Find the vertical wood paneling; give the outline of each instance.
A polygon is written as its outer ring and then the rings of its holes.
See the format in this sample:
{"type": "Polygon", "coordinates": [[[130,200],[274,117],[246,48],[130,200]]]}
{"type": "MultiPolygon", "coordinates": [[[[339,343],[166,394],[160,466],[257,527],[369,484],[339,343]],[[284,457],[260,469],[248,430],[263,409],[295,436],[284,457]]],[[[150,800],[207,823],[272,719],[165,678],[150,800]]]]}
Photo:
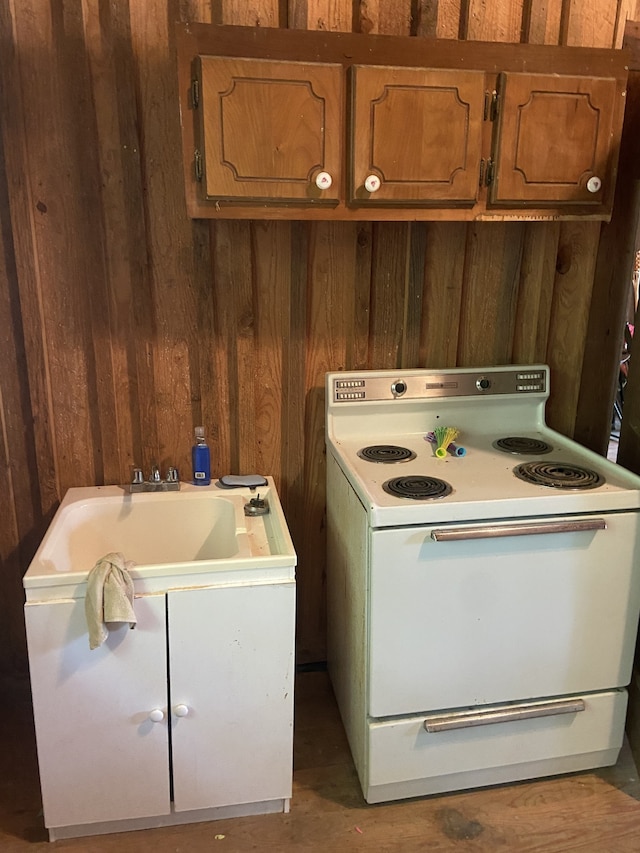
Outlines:
{"type": "Polygon", "coordinates": [[[300,654],[308,659],[324,654],[323,638],[325,618],[324,572],[325,564],[325,483],[324,376],[327,371],[345,369],[350,330],[353,326],[354,293],[347,283],[353,281],[355,266],[355,225],[351,223],[318,222],[309,229],[309,259],[307,299],[307,318],[304,434],[305,438],[302,527],[295,531],[301,554],[308,555],[298,576],[298,611],[305,628],[298,636],[300,654]]]}
{"type": "Polygon", "coordinates": [[[522,41],[526,43],[539,44],[560,44],[562,12],[564,0],[526,0],[523,10],[523,34],[522,41]]]}
{"type": "Polygon", "coordinates": [[[614,46],[616,38],[620,0],[572,0],[567,4],[566,12],[563,16],[562,26],[561,43],[569,45],[586,45],[609,48],[614,46]]]}
{"type": "Polygon", "coordinates": [[[67,486],[126,480],[131,464],[174,463],[188,478],[193,425],[204,423],[211,444],[213,474],[258,472],[276,476],[298,554],[299,658],[316,660],[324,654],[324,372],[350,368],[432,366],[550,360],[554,393],[548,410],[551,424],[569,433],[576,427],[577,396],[588,322],[591,346],[601,344],[609,312],[606,277],[595,272],[600,227],[592,223],[434,223],[192,222],[185,212],[173,50],[174,20],[498,41],[608,45],[617,42],[634,0],[303,0],[50,0],[0,4],[0,82],[6,106],[1,115],[0,217],[4,263],[0,277],[0,487],[11,505],[0,521],[1,593],[11,598],[11,614],[0,634],[0,668],[24,656],[19,575],[67,486]]]}
{"type": "Polygon", "coordinates": [[[84,39],[87,45],[87,57],[95,107],[96,149],[100,178],[99,192],[101,204],[96,211],[98,231],[110,236],[103,247],[105,266],[104,288],[96,288],[92,306],[92,329],[96,350],[97,382],[102,391],[98,410],[114,412],[111,428],[102,430],[103,478],[105,482],[126,482],[133,462],[132,449],[136,448],[140,465],[142,461],[141,423],[131,416],[139,404],[139,394],[150,393],[153,388],[152,374],[145,370],[146,358],[138,359],[136,341],[149,338],[152,304],[146,272],[146,262],[143,200],[138,177],[141,167],[141,152],[137,139],[135,93],[132,86],[133,66],[129,35],[129,22],[116,7],[105,9],[95,0],[83,0],[84,39]],[[141,307],[134,314],[131,310],[132,301],[141,307]],[[110,358],[105,356],[104,345],[109,347],[110,358]]]}
{"type": "Polygon", "coordinates": [[[562,223],[558,249],[558,263],[555,280],[547,346],[547,359],[552,369],[553,379],[547,410],[549,420],[561,433],[573,436],[580,385],[580,379],[588,324],[596,257],[592,247],[597,247],[601,225],[597,222],[589,223],[573,223],[562,223]]]}
{"type": "Polygon", "coordinates": [[[453,367],[457,365],[457,360],[462,292],[467,233],[467,223],[429,223],[427,227],[423,311],[420,335],[419,364],[426,367],[453,367]]]}
{"type": "Polygon", "coordinates": [[[143,178],[145,189],[145,219],[155,325],[155,344],[153,348],[154,385],[156,393],[155,407],[158,433],[157,462],[166,465],[179,457],[191,426],[191,376],[190,353],[197,350],[197,339],[193,334],[194,299],[192,265],[193,227],[185,215],[185,206],[180,194],[180,177],[172,153],[180,143],[176,135],[179,129],[169,105],[176,103],[177,87],[169,52],[171,38],[165,0],[155,0],[149,3],[131,5],[131,39],[137,57],[138,83],[141,101],[139,116],[144,143],[143,178]],[[163,45],[167,48],[164,55],[156,48],[163,45]],[[159,109],[159,104],[166,104],[167,108],[159,109]]]}
{"type": "Polygon", "coordinates": [[[353,8],[350,0],[288,0],[288,13],[289,27],[295,29],[304,29],[348,32],[352,30],[353,16],[353,8]]]}
{"type": "Polygon", "coordinates": [[[356,0],[355,4],[353,31],[364,33],[377,33],[389,35],[407,35],[411,32],[412,13],[410,0],[356,0]]]}
{"type": "Polygon", "coordinates": [[[353,329],[347,342],[347,359],[346,368],[351,369],[365,369],[368,362],[370,312],[370,303],[371,293],[370,288],[372,255],[371,251],[372,237],[372,222],[368,222],[357,225],[355,238],[356,244],[355,264],[353,285],[354,301],[354,308],[353,329]]]}
{"type": "MultiPolygon", "coordinates": [[[[322,577],[323,565],[305,560],[299,544],[305,527],[306,509],[304,501],[305,465],[306,452],[305,443],[306,365],[307,339],[307,316],[309,259],[309,223],[293,222],[291,228],[291,244],[289,274],[290,287],[289,310],[289,329],[284,341],[284,357],[282,383],[283,404],[282,411],[282,468],[280,484],[280,492],[288,523],[299,557],[298,577],[310,579],[309,587],[314,590],[313,578],[322,577]]],[[[300,628],[299,636],[307,647],[315,645],[315,651],[310,651],[308,659],[316,659],[317,645],[323,642],[323,632],[320,636],[306,635],[304,629],[300,628]]],[[[298,604],[298,613],[302,612],[298,604]]]]}
{"type": "Polygon", "coordinates": [[[400,367],[404,328],[405,306],[408,265],[409,237],[409,226],[403,222],[394,223],[374,223],[373,231],[372,282],[369,359],[369,367],[377,369],[400,367]]]}
{"type": "Polygon", "coordinates": [[[519,42],[521,38],[523,16],[524,0],[511,0],[507,3],[493,2],[489,0],[467,0],[463,10],[464,17],[461,23],[461,33],[465,39],[485,41],[508,42],[519,42]]]}
{"type": "Polygon", "coordinates": [[[251,383],[254,390],[255,434],[253,441],[256,450],[255,471],[275,474],[277,486],[281,487],[282,453],[280,429],[284,414],[288,406],[288,399],[284,396],[282,379],[286,352],[286,342],[291,332],[290,303],[290,284],[291,228],[287,222],[266,223],[256,223],[254,229],[255,257],[261,261],[256,267],[254,298],[257,309],[255,328],[257,350],[255,365],[255,374],[251,383]]]}
{"type": "Polygon", "coordinates": [[[411,32],[418,36],[455,39],[460,36],[461,8],[464,0],[414,0],[412,7],[413,20],[411,32]]]}
{"type": "Polygon", "coordinates": [[[560,227],[558,223],[533,223],[525,226],[522,259],[514,328],[512,363],[521,364],[544,362],[547,356],[547,342],[556,271],[555,265],[559,239],[560,227]]]}
{"type": "MultiPolygon", "coordinates": [[[[14,308],[23,326],[12,335],[18,349],[24,346],[26,369],[21,372],[19,379],[29,402],[30,414],[26,416],[23,429],[8,436],[11,443],[30,442],[34,463],[22,470],[22,479],[15,481],[14,486],[22,485],[20,497],[16,494],[14,500],[22,511],[18,515],[19,521],[24,518],[25,528],[37,530],[42,519],[50,513],[60,499],[54,449],[55,435],[51,420],[49,374],[43,329],[40,269],[36,244],[35,219],[39,212],[31,202],[32,197],[29,158],[26,143],[26,132],[21,74],[24,64],[18,56],[23,52],[29,52],[30,42],[19,41],[16,19],[7,5],[0,5],[0,21],[3,45],[8,46],[0,52],[0,63],[5,104],[11,103],[11,110],[0,110],[2,126],[6,185],[6,195],[3,205],[2,226],[12,240],[3,239],[4,267],[8,280],[8,286],[20,304],[14,308]],[[23,517],[25,499],[31,504],[31,511],[23,517]]],[[[0,365],[3,388],[9,381],[9,360],[0,365]]],[[[21,530],[19,539],[22,543],[24,534],[21,530]]]]}
{"type": "Polygon", "coordinates": [[[426,260],[427,224],[422,222],[410,224],[408,238],[409,242],[408,251],[407,282],[405,295],[402,344],[399,364],[403,367],[412,367],[419,364],[420,352],[420,336],[424,294],[424,273],[426,260]]]}
{"type": "Polygon", "coordinates": [[[516,311],[524,229],[523,223],[493,223],[491,228],[487,229],[487,223],[480,223],[469,228],[463,286],[458,347],[458,363],[464,366],[505,364],[510,360],[516,311]]]}
{"type": "MultiPolygon", "coordinates": [[[[244,0],[209,0],[204,5],[211,10],[211,22],[218,24],[234,24],[243,26],[270,27],[286,26],[286,12],[284,0],[244,0]]],[[[205,20],[203,17],[196,20],[205,20]]],[[[188,20],[195,20],[193,17],[188,20]]]]}
{"type": "Polygon", "coordinates": [[[618,0],[618,4],[617,17],[612,47],[618,48],[622,48],[624,38],[626,22],[636,20],[636,0],[618,0]]]}
{"type": "MultiPolygon", "coordinates": [[[[59,499],[78,469],[88,469],[80,476],[94,475],[91,455],[87,453],[91,439],[87,394],[87,353],[90,349],[90,341],[86,333],[90,327],[86,291],[82,286],[89,273],[77,243],[90,238],[86,231],[87,211],[82,210],[83,195],[72,153],[74,132],[65,94],[69,80],[64,65],[65,42],[54,42],[54,20],[28,2],[14,8],[14,26],[22,51],[18,58],[24,101],[31,106],[23,115],[28,164],[32,193],[29,203],[35,206],[33,225],[33,249],[38,269],[37,292],[32,295],[38,309],[26,320],[37,325],[30,331],[37,346],[33,352],[36,359],[29,377],[37,382],[33,369],[41,370],[48,383],[40,389],[39,407],[50,424],[52,461],[56,476],[54,499],[59,499]],[[67,222],[81,223],[77,242],[66,227],[67,222]],[[64,328],[64,337],[58,333],[64,328]]],[[[60,24],[56,34],[61,37],[63,28],[60,24]]],[[[92,269],[91,278],[102,273],[92,269]]]]}
{"type": "MultiPolygon", "coordinates": [[[[3,262],[0,266],[0,419],[0,489],[3,510],[0,525],[0,599],[3,603],[0,621],[0,646],[4,651],[3,658],[7,665],[17,667],[20,663],[19,648],[24,642],[24,627],[21,604],[22,600],[21,580],[24,560],[29,559],[35,544],[30,533],[38,516],[30,489],[23,489],[23,482],[36,479],[29,422],[29,405],[27,389],[23,388],[23,378],[26,373],[24,342],[20,326],[19,307],[13,252],[10,224],[7,220],[8,208],[8,190],[3,157],[0,166],[0,249],[3,262]]],[[[0,156],[4,152],[0,141],[0,156]]]]}

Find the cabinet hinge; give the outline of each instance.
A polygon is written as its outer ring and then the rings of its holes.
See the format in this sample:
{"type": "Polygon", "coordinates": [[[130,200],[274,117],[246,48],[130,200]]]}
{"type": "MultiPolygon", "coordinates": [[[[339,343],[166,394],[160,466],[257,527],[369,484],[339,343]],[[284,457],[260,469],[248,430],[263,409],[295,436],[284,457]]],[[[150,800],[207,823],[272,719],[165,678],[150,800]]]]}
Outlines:
{"type": "Polygon", "coordinates": [[[485,159],[483,157],[480,162],[480,175],[479,186],[489,186],[493,183],[494,177],[494,162],[492,158],[485,159]]]}
{"type": "Polygon", "coordinates": [[[195,177],[197,181],[201,182],[203,177],[203,169],[202,154],[197,148],[194,152],[194,167],[195,177]]]}
{"type": "Polygon", "coordinates": [[[499,109],[499,93],[494,89],[493,91],[485,91],[484,114],[484,120],[495,121],[498,115],[499,109]]]}
{"type": "Polygon", "coordinates": [[[199,82],[197,78],[194,78],[191,83],[191,97],[192,105],[193,109],[197,109],[199,105],[199,82]]]}

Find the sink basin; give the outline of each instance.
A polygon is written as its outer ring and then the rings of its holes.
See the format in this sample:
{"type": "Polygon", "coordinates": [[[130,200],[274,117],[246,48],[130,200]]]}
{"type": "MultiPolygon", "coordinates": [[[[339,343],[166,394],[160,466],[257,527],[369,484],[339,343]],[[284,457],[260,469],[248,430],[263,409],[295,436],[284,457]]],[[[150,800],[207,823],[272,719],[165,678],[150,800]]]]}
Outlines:
{"type": "Polygon", "coordinates": [[[274,568],[284,569],[292,576],[296,558],[273,481],[268,477],[268,485],[260,489],[260,496],[267,501],[270,511],[267,515],[246,517],[244,507],[257,493],[247,488],[224,489],[214,485],[205,488],[183,483],[180,491],[161,493],[131,493],[119,486],[75,488],[69,490],[61,503],[23,580],[28,598],[33,597],[36,589],[82,583],[91,569],[100,558],[111,552],[119,552],[134,565],[130,572],[134,581],[146,581],[140,591],[153,591],[152,579],[177,574],[248,572],[251,577],[274,568]]]}

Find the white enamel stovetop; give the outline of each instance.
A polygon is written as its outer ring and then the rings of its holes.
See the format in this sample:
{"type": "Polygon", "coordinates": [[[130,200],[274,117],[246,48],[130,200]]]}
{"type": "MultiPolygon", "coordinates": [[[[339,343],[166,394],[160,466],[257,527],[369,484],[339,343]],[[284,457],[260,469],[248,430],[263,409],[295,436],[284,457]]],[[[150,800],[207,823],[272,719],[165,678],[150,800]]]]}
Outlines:
{"type": "Polygon", "coordinates": [[[640,507],[640,478],[545,426],[544,407],[549,394],[549,369],[543,365],[437,371],[367,371],[345,374],[330,374],[327,379],[327,450],[333,454],[367,511],[372,527],[381,527],[457,521],[606,512],[640,507]],[[514,475],[513,468],[531,460],[576,465],[598,473],[605,482],[592,489],[562,490],[525,482],[514,475]],[[417,500],[387,494],[382,485],[391,478],[415,476],[440,479],[451,485],[451,493],[437,499],[417,500]],[[461,432],[455,441],[466,449],[465,456],[437,458],[425,435],[438,426],[454,426],[461,432]],[[493,448],[494,440],[508,436],[521,436],[546,441],[553,449],[545,454],[511,454],[493,448]],[[364,446],[387,444],[406,448],[416,453],[413,460],[390,463],[371,462],[357,455],[364,446]]]}

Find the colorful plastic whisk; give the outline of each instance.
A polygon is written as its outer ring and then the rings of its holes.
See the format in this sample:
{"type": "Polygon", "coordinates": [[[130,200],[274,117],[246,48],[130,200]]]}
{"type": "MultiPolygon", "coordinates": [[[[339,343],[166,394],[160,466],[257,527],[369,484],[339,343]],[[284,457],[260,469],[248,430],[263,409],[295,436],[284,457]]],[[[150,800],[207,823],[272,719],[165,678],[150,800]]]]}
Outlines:
{"type": "Polygon", "coordinates": [[[458,429],[451,427],[436,427],[433,432],[434,432],[436,447],[435,452],[436,458],[446,458],[447,450],[450,444],[454,442],[459,433],[458,429]]]}

